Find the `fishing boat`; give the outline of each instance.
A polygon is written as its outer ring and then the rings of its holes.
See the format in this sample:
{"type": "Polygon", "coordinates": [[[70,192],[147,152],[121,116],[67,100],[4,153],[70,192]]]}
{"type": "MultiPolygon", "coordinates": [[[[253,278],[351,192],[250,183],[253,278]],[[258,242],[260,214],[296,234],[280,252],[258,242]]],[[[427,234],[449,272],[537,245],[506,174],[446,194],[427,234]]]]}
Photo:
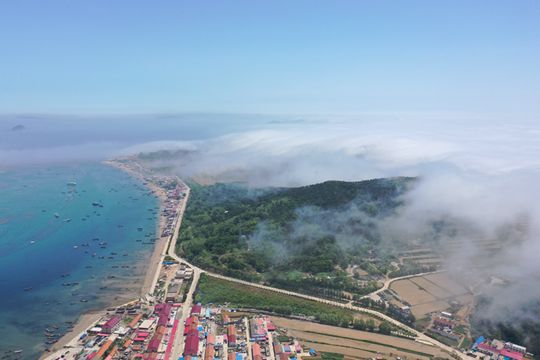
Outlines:
{"type": "Polygon", "coordinates": [[[57,218],[61,217],[60,216],[58,213],[54,213],[54,217],[57,218]]]}
{"type": "Polygon", "coordinates": [[[71,181],[66,184],[69,186],[77,186],[77,183],[75,181],[71,181]]]}

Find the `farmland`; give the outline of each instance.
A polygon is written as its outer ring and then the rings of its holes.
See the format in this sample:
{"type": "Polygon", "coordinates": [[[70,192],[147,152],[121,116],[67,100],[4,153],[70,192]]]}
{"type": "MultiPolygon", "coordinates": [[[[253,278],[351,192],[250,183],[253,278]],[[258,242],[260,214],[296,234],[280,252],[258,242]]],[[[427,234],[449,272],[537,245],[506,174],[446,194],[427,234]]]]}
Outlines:
{"type": "Polygon", "coordinates": [[[413,315],[417,318],[423,318],[428,314],[437,311],[443,311],[452,307],[452,304],[460,303],[465,305],[472,301],[472,297],[466,289],[447,275],[443,273],[438,273],[414,278],[399,280],[391,284],[390,288],[404,304],[409,304],[413,315]]]}
{"type": "Polygon", "coordinates": [[[449,355],[441,351],[437,348],[419,343],[412,340],[404,339],[361,331],[311,323],[305,321],[276,317],[271,318],[277,326],[288,329],[288,333],[302,341],[307,346],[312,346],[322,351],[344,354],[346,358],[371,358],[378,354],[382,354],[386,358],[393,358],[398,357],[409,359],[428,359],[432,357],[437,357],[451,359],[449,355]]]}

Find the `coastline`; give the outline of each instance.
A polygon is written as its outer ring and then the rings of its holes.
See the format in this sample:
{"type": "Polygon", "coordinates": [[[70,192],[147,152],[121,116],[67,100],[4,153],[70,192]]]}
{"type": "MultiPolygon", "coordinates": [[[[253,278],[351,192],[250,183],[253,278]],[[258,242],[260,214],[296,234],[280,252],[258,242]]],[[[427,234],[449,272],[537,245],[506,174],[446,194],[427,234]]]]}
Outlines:
{"type": "MultiPolygon", "coordinates": [[[[139,292],[133,294],[133,298],[126,302],[125,300],[119,301],[118,300],[109,302],[105,308],[93,310],[81,314],[74,324],[73,329],[64,334],[54,345],[52,345],[49,352],[44,352],[39,359],[46,359],[50,357],[67,346],[75,346],[81,334],[86,330],[98,322],[101,318],[107,314],[106,307],[114,307],[126,305],[149,293],[153,293],[160,271],[160,266],[166,254],[170,237],[160,237],[165,226],[165,222],[162,216],[159,216],[156,225],[156,238],[159,237],[156,241],[149,259],[139,292]]],[[[159,202],[160,214],[163,209],[166,198],[165,190],[156,185],[146,181],[141,173],[136,172],[120,163],[110,160],[101,163],[124,172],[137,179],[147,187],[157,198],[159,202]]]]}

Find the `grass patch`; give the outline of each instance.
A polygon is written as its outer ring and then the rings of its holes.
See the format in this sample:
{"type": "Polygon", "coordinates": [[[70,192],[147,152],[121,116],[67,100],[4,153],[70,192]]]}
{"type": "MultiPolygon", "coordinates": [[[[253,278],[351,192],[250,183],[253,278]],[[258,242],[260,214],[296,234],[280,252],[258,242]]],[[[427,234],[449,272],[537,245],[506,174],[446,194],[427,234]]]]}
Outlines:
{"type": "Polygon", "coordinates": [[[454,347],[458,345],[458,342],[451,339],[428,330],[428,331],[427,335],[441,342],[446,345],[454,347]]]}
{"type": "Polygon", "coordinates": [[[466,330],[464,326],[460,324],[455,327],[454,327],[453,331],[458,334],[466,335],[466,330]]]}
{"type": "Polygon", "coordinates": [[[468,337],[464,337],[459,347],[463,349],[469,349],[473,344],[473,342],[468,337]]]}
{"type": "Polygon", "coordinates": [[[291,338],[287,336],[277,336],[277,340],[281,343],[287,343],[292,341],[292,338],[291,338]]]}
{"type": "Polygon", "coordinates": [[[321,358],[324,360],[342,360],[344,359],[344,355],[342,354],[330,352],[321,352],[321,358]]]}

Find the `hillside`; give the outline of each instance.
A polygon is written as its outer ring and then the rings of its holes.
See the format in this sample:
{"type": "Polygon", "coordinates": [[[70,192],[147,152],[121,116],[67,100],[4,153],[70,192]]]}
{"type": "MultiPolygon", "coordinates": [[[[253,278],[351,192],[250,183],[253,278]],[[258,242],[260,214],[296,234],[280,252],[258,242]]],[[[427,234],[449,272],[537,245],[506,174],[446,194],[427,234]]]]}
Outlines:
{"type": "MultiPolygon", "coordinates": [[[[252,280],[329,297],[342,298],[345,291],[351,296],[371,291],[376,285],[371,281],[356,281],[344,271],[349,265],[360,264],[365,257],[377,255],[379,238],[377,221],[391,214],[400,204],[400,197],[414,182],[414,178],[392,178],[353,182],[330,181],[319,184],[295,188],[252,189],[236,184],[218,184],[207,186],[191,184],[192,191],[178,242],[178,253],[201,267],[230,276],[252,280]]],[[[384,256],[378,256],[381,260],[379,264],[381,273],[386,272],[390,259],[384,260],[384,256]]]]}

